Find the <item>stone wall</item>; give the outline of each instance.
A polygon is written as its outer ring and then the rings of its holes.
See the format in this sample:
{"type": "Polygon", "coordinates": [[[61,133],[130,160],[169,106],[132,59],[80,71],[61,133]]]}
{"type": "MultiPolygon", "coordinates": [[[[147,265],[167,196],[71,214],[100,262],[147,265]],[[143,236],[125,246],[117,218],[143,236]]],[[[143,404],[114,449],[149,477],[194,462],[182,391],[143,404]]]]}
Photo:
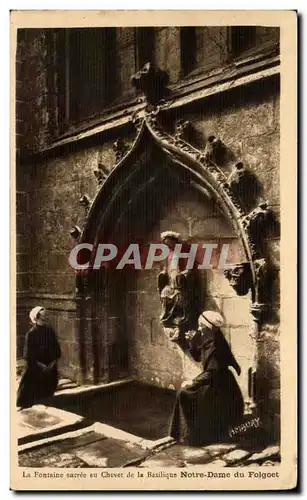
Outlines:
{"type": "Polygon", "coordinates": [[[48,72],[47,74],[48,60],[46,34],[46,30],[36,29],[20,30],[19,28],[17,35],[18,44],[16,50],[16,143],[17,149],[23,152],[27,150],[31,151],[40,149],[48,144],[49,136],[49,111],[50,113],[48,98],[48,72]]]}
{"type": "Polygon", "coordinates": [[[88,194],[92,199],[97,191],[98,185],[93,172],[101,161],[110,167],[116,162],[111,143],[57,157],[44,162],[31,165],[23,165],[17,169],[17,189],[21,201],[27,202],[27,211],[17,214],[17,279],[18,311],[17,318],[18,346],[17,355],[22,356],[23,337],[29,325],[28,312],[35,305],[41,304],[50,310],[51,319],[57,328],[63,352],[61,363],[62,375],[76,377],[79,370],[78,347],[76,343],[75,322],[75,274],[68,262],[68,256],[75,243],[69,233],[74,225],[82,226],[85,216],[84,208],[80,205],[79,200],[82,195],[88,194]]]}
{"type": "MultiPolygon", "coordinates": [[[[62,369],[65,376],[76,376],[78,369],[78,348],[76,341],[73,298],[75,286],[75,277],[67,262],[69,252],[73,244],[69,231],[73,225],[82,225],[84,218],[84,210],[79,203],[79,198],[86,193],[93,199],[98,187],[93,172],[99,162],[112,167],[115,162],[115,155],[112,149],[112,141],[103,145],[68,153],[35,165],[21,168],[18,173],[18,190],[23,201],[27,200],[28,213],[23,212],[18,217],[17,231],[20,236],[18,274],[20,298],[19,316],[20,335],[26,331],[26,310],[38,303],[46,304],[55,321],[63,348],[62,369]]],[[[243,161],[248,168],[256,173],[262,184],[262,191],[255,203],[263,198],[268,199],[278,214],[278,175],[279,169],[278,100],[274,95],[265,96],[264,100],[240,103],[240,107],[231,103],[217,114],[214,109],[207,108],[206,112],[188,114],[194,125],[205,136],[218,135],[230,149],[234,156],[225,168],[229,168],[235,161],[243,161]]],[[[170,366],[177,374],[177,385],[191,367],[184,367],[183,359],[163,336],[158,320],[160,306],[156,286],[156,273],[148,272],[139,276],[136,290],[132,289],[128,292],[137,302],[141,317],[131,327],[131,370],[139,377],[164,386],[174,385],[174,374],[169,371],[170,366]],[[141,320],[145,314],[146,321],[141,320]]],[[[168,228],[177,230],[186,238],[198,239],[215,237],[232,240],[233,233],[212,205],[193,200],[193,195],[187,191],[183,200],[178,200],[150,234],[150,238],[156,240],[160,232],[168,228]]],[[[217,302],[219,308],[224,312],[227,322],[226,334],[231,343],[239,362],[244,363],[249,349],[249,331],[253,325],[248,312],[249,298],[237,298],[225,278],[215,271],[207,273],[207,294],[217,302]]],[[[272,255],[276,262],[275,267],[278,273],[278,237],[269,240],[272,255]]],[[[278,383],[278,369],[275,374],[274,391],[278,383]]],[[[278,294],[272,298],[278,308],[278,294]]],[[[20,339],[18,353],[20,357],[22,344],[20,339]]],[[[266,336],[262,341],[265,350],[266,336]]]]}
{"type": "MultiPolygon", "coordinates": [[[[72,131],[75,124],[70,123],[64,108],[69,108],[68,86],[63,84],[63,75],[67,70],[65,59],[65,30],[39,29],[18,30],[18,41],[16,49],[16,125],[17,149],[24,153],[26,151],[37,151],[47,146],[61,133],[72,131]]],[[[194,70],[184,76],[181,68],[182,50],[187,50],[180,45],[180,27],[156,27],[154,31],[154,51],[153,62],[162,69],[168,72],[170,86],[175,86],[180,83],[182,76],[189,79],[198,74],[205,74],[231,62],[231,56],[229,42],[229,32],[227,27],[195,27],[195,59],[194,70]]],[[[106,104],[109,106],[135,97],[135,91],[131,86],[130,79],[137,69],[137,50],[135,46],[135,28],[117,28],[116,33],[116,49],[114,63],[116,67],[111,85],[115,89],[112,102],[106,104]]],[[[279,28],[256,27],[256,42],[259,49],[279,42],[279,28]]],[[[95,118],[104,112],[104,104],[95,113],[95,118]]],[[[84,115],[84,124],[91,121],[84,115]]]]}
{"type": "MultiPolygon", "coordinates": [[[[179,388],[183,380],[190,379],[201,371],[201,367],[188,358],[165,335],[159,321],[161,306],[157,286],[157,275],[159,271],[158,265],[155,269],[139,272],[132,285],[128,290],[127,311],[131,341],[132,370],[136,378],[164,387],[179,388]]],[[[178,197],[175,203],[168,207],[165,214],[149,233],[147,243],[151,241],[159,241],[160,233],[168,229],[178,231],[184,240],[195,243],[228,243],[231,248],[227,262],[244,262],[243,250],[233,231],[213,202],[199,196],[197,192],[186,188],[178,197]]],[[[224,333],[242,369],[242,374],[239,380],[244,396],[248,397],[248,370],[252,366],[253,346],[250,335],[254,329],[254,322],[250,312],[250,298],[237,296],[222,271],[218,270],[215,254],[212,259],[213,270],[201,272],[201,285],[202,309],[212,309],[220,311],[225,317],[227,322],[224,333]]],[[[167,207],[166,201],[159,200],[167,207]]]]}

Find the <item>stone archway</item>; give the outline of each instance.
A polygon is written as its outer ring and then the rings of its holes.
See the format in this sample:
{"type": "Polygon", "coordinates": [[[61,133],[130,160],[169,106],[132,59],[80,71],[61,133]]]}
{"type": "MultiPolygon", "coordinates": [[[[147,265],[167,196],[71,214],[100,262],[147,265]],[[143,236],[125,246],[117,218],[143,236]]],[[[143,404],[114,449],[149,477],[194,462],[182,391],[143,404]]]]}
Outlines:
{"type": "MultiPolygon", "coordinates": [[[[225,335],[234,347],[235,354],[244,365],[241,387],[244,394],[247,414],[255,407],[253,381],[257,366],[256,337],[265,309],[264,283],[266,264],[261,255],[261,246],[259,240],[259,226],[265,224],[268,213],[267,206],[261,206],[246,215],[236,195],[236,189],[243,178],[241,165],[237,166],[232,178],[227,178],[214,161],[214,155],[218,148],[216,139],[212,138],[206,153],[202,153],[178,136],[174,137],[167,134],[159,124],[156,111],[144,117],[133,147],[120,161],[102,185],[91,207],[80,241],[94,244],[94,248],[101,242],[111,241],[120,246],[137,237],[139,243],[147,244],[156,237],[154,232],[159,224],[170,224],[169,215],[164,219],[160,209],[166,206],[168,197],[174,198],[168,208],[176,211],[176,182],[186,198],[181,206],[189,213],[189,202],[197,197],[196,221],[201,226],[206,218],[206,200],[210,199],[214,209],[219,211],[219,222],[223,221],[229,231],[228,238],[236,241],[239,258],[235,259],[235,268],[209,281],[211,285],[220,281],[224,292],[215,295],[218,303],[214,305],[224,312],[228,326],[225,335]],[[162,196],[168,185],[173,187],[162,196]],[[157,203],[157,191],[162,199],[157,203]],[[233,318],[242,316],[239,321],[233,318]],[[138,227],[134,226],[138,219],[138,227]]],[[[146,343],[149,338],[153,344],[162,336],[158,321],[159,310],[152,314],[153,305],[158,298],[152,274],[150,280],[145,274],[132,276],[131,272],[105,271],[96,274],[91,270],[78,278],[78,328],[80,347],[80,360],[85,378],[111,380],[131,371],[141,378],[166,386],[177,386],[184,375],[198,369],[184,354],[172,345],[172,359],[167,358],[167,365],[177,366],[175,378],[173,369],[168,379],[155,373],[145,375],[147,363],[143,363],[143,375],[139,372],[138,364],[141,358],[142,349],[130,349],[135,342],[130,333],[141,329],[147,335],[147,339],[140,340],[139,344],[146,343]],[[140,303],[138,294],[149,296],[151,312],[144,322],[141,317],[146,309],[146,300],[140,303]],[[87,352],[90,348],[93,354],[93,362],[87,363],[87,352]],[[126,297],[134,295],[133,305],[126,297]],[[119,352],[122,363],[116,364],[119,352]],[[139,284],[143,280],[147,281],[146,286],[139,284]]],[[[183,231],[185,237],[197,239],[197,233],[193,229],[193,215],[177,216],[185,227],[183,231]]],[[[158,354],[149,361],[153,365],[159,362],[163,367],[163,358],[158,354]]],[[[167,345],[158,341],[156,352],[167,349],[167,345]]],[[[203,231],[201,238],[209,237],[203,231]]]]}

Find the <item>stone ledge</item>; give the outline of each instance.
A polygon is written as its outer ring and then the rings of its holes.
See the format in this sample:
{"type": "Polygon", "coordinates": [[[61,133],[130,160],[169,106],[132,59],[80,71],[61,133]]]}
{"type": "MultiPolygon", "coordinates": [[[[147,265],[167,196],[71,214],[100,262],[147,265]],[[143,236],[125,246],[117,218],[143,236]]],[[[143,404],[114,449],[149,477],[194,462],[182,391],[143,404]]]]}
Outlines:
{"type": "Polygon", "coordinates": [[[58,388],[54,395],[50,399],[51,402],[54,398],[58,398],[65,395],[75,395],[87,393],[93,393],[98,392],[102,390],[107,390],[120,385],[124,385],[132,382],[135,380],[132,378],[124,378],[119,380],[107,383],[102,383],[94,385],[81,385],[74,387],[70,387],[66,389],[60,389],[58,388]]]}
{"type": "Polygon", "coordinates": [[[86,419],[78,415],[55,408],[43,406],[44,405],[34,405],[32,408],[20,410],[17,414],[18,416],[18,445],[24,444],[45,438],[61,434],[61,433],[71,431],[86,425],[86,419]]]}

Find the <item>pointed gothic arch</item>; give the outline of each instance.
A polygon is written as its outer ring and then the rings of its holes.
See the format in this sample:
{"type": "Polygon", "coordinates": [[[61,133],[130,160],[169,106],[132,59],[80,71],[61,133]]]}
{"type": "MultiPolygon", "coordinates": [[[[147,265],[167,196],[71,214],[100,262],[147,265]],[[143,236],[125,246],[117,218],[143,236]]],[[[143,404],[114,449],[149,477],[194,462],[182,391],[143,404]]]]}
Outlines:
{"type": "MultiPolygon", "coordinates": [[[[248,214],[244,210],[241,200],[236,194],[231,178],[214,162],[213,148],[215,141],[214,137],[208,149],[201,152],[178,134],[173,135],[166,132],[161,125],[158,118],[159,108],[155,108],[152,112],[146,113],[136,122],[138,133],[132,146],[117,163],[101,185],[89,210],[79,241],[93,244],[95,249],[99,242],[108,239],[117,223],[134,200],[146,189],[155,175],[161,175],[165,162],[161,161],[161,165],[154,173],[147,167],[152,156],[163,159],[182,176],[200,193],[205,197],[209,192],[220,208],[224,216],[230,223],[237,238],[241,241],[245,260],[224,273],[239,296],[245,294],[250,290],[252,302],[251,313],[256,323],[253,336],[255,344],[258,330],[268,306],[265,295],[266,262],[261,253],[261,243],[259,235],[264,227],[269,211],[264,203],[248,214]],[[244,284],[242,291],[242,279],[244,284]]],[[[97,314],[95,303],[91,298],[91,273],[78,276],[77,295],[80,354],[80,361],[85,375],[86,355],[82,349],[85,331],[91,329],[93,344],[97,343],[97,331],[95,334],[95,318],[97,314]]],[[[254,349],[254,360],[250,375],[250,398],[248,411],[252,411],[254,404],[254,378],[257,366],[256,343],[254,349]]]]}

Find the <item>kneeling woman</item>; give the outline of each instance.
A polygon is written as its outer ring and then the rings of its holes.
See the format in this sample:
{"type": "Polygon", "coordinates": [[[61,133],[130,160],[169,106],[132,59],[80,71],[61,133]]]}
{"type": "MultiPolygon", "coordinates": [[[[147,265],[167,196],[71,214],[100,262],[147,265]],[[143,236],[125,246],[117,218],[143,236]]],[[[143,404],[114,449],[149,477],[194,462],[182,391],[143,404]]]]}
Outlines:
{"type": "Polygon", "coordinates": [[[192,381],[183,386],[178,392],[172,418],[170,434],[175,440],[191,445],[201,445],[219,442],[227,437],[228,427],[234,425],[239,422],[243,415],[243,400],[241,392],[235,378],[229,369],[231,365],[240,376],[241,370],[232,353],[229,346],[220,329],[224,322],[222,317],[219,313],[212,311],[204,311],[199,318],[199,329],[190,342],[190,351],[195,360],[202,362],[203,372],[192,381]]]}
{"type": "Polygon", "coordinates": [[[54,394],[58,381],[58,377],[57,362],[60,357],[61,353],[60,347],[55,333],[51,326],[46,323],[46,313],[44,308],[38,306],[32,309],[29,316],[33,326],[26,334],[24,352],[24,357],[27,363],[20,382],[17,397],[17,406],[23,408],[29,407],[54,394]]]}

